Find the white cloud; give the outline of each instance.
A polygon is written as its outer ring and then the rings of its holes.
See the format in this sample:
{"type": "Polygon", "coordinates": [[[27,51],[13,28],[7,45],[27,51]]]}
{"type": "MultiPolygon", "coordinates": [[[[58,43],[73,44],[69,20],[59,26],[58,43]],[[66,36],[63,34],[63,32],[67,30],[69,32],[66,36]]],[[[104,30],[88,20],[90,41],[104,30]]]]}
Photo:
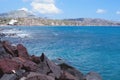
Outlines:
{"type": "Polygon", "coordinates": [[[107,13],[106,12],[106,10],[102,9],[97,9],[96,13],[101,14],[107,13]]]}
{"type": "Polygon", "coordinates": [[[23,10],[29,12],[29,10],[28,9],[23,7],[23,8],[17,10],[23,10]]]}
{"type": "Polygon", "coordinates": [[[17,10],[23,10],[32,14],[36,14],[34,13],[33,12],[33,11],[27,9],[27,8],[24,7],[17,10]]]}
{"type": "Polygon", "coordinates": [[[116,14],[120,15],[120,11],[117,11],[116,14]]]}
{"type": "Polygon", "coordinates": [[[61,10],[60,9],[56,7],[55,2],[54,0],[33,0],[31,3],[31,5],[33,9],[34,12],[38,12],[42,14],[57,14],[61,12],[61,10]]]}

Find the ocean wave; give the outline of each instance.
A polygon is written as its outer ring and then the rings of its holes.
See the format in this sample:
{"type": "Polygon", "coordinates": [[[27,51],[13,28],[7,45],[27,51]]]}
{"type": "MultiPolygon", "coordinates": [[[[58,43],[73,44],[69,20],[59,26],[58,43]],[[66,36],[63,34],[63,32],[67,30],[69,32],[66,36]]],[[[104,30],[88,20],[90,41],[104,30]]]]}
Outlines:
{"type": "Polygon", "coordinates": [[[27,38],[32,37],[29,35],[31,34],[25,31],[20,30],[22,29],[5,29],[0,32],[6,36],[4,37],[8,37],[21,38],[27,38]]]}

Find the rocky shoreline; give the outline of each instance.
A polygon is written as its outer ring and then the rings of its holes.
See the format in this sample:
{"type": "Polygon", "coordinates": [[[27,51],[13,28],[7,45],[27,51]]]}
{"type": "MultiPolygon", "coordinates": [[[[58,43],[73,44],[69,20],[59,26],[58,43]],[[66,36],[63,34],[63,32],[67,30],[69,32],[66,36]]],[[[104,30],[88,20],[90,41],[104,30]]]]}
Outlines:
{"type": "Polygon", "coordinates": [[[43,52],[41,56],[38,56],[40,57],[33,55],[29,55],[28,51],[27,51],[26,47],[25,47],[21,44],[14,45],[8,41],[0,41],[0,80],[102,80],[101,76],[98,73],[94,72],[89,72],[89,73],[85,75],[73,67],[65,63],[57,64],[56,64],[47,58],[43,52]]]}

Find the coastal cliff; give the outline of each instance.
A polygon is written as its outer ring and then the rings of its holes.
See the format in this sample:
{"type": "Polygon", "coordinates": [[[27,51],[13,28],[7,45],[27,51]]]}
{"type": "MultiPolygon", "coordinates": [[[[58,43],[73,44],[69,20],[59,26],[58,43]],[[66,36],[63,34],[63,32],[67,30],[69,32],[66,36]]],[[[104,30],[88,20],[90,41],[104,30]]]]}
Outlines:
{"type": "Polygon", "coordinates": [[[46,57],[44,53],[41,54],[41,56],[29,55],[28,51],[27,51],[26,47],[25,47],[21,44],[13,45],[8,41],[0,41],[0,80],[102,80],[102,79],[99,74],[98,74],[95,72],[91,72],[85,75],[73,67],[65,63],[57,64],[53,62],[46,57]]]}

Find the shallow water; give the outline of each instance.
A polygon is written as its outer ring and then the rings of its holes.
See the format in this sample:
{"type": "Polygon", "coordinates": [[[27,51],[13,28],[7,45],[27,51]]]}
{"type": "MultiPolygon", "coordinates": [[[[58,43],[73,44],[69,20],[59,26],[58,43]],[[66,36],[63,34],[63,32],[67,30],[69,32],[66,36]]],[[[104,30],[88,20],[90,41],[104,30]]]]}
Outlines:
{"type": "Polygon", "coordinates": [[[119,80],[120,78],[120,27],[77,27],[53,27],[37,27],[33,26],[35,27],[14,27],[14,29],[19,30],[20,30],[20,33],[17,33],[22,36],[17,37],[9,37],[5,38],[8,39],[15,43],[19,43],[17,42],[23,43],[27,47],[30,54],[34,54],[40,56],[41,53],[43,52],[51,59],[61,58],[67,62],[68,63],[80,70],[80,71],[84,73],[88,73],[90,71],[95,71],[101,74],[104,80],[119,80]]]}

